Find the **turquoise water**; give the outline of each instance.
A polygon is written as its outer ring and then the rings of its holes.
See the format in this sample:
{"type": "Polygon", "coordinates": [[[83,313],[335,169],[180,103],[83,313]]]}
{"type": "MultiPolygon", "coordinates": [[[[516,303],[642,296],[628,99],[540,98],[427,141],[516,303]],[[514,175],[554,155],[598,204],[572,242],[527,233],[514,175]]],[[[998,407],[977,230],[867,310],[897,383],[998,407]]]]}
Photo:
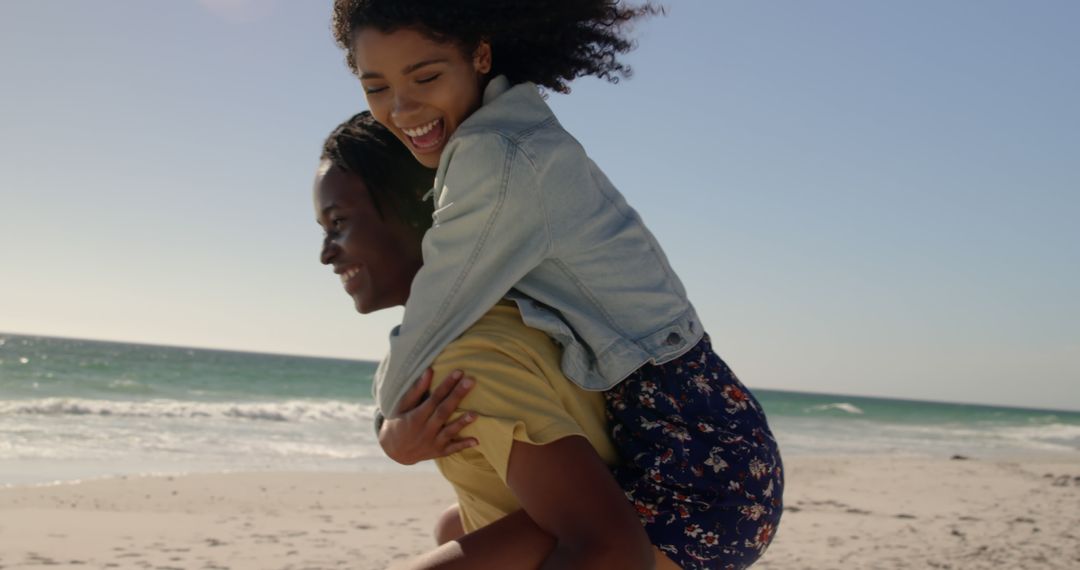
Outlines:
{"type": "Polygon", "coordinates": [[[136,401],[156,398],[206,402],[310,398],[347,401],[358,401],[369,396],[374,365],[368,362],[103,342],[0,334],[0,395],[5,399],[54,397],[67,398],[97,398],[113,401],[136,401]]]}
{"type": "Polygon", "coordinates": [[[0,334],[0,484],[30,483],[143,473],[213,472],[243,470],[388,468],[371,429],[374,408],[369,395],[374,364],[363,362],[0,334]]]}
{"type": "MultiPolygon", "coordinates": [[[[120,474],[267,469],[389,469],[391,465],[380,452],[371,427],[374,408],[370,395],[374,363],[366,362],[0,334],[0,484],[67,480],[120,474]]],[[[766,390],[755,390],[786,455],[883,453],[921,455],[1080,454],[1080,413],[766,390]]]]}
{"type": "Polygon", "coordinates": [[[962,454],[991,455],[1048,455],[1055,454],[1080,455],[1080,416],[1078,412],[853,396],[765,390],[754,391],[768,413],[772,426],[787,453],[880,453],[922,455],[962,454]]]}

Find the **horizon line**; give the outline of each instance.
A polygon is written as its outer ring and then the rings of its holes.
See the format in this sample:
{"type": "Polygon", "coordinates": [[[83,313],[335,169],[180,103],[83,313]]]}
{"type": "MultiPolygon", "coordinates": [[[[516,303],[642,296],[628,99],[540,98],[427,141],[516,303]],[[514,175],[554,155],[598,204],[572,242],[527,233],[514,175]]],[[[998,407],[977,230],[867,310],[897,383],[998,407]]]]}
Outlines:
{"type": "Polygon", "coordinates": [[[378,364],[377,360],[367,360],[358,358],[326,355],[304,354],[247,349],[199,346],[111,339],[91,338],[31,333],[23,333],[0,331],[0,337],[6,335],[37,338],[43,338],[63,340],[69,340],[107,344],[124,344],[147,347],[155,347],[219,352],[271,356],[282,356],[298,358],[305,358],[327,360],[350,361],[373,364],[378,364]]]}
{"type": "MultiPolygon", "coordinates": [[[[4,335],[69,340],[107,344],[124,344],[147,347],[155,347],[255,355],[345,361],[377,365],[379,361],[337,356],[304,354],[215,347],[205,347],[107,339],[96,339],[28,333],[19,333],[0,331],[0,338],[4,335]]],[[[762,391],[837,397],[844,398],[848,397],[889,400],[922,404],[934,404],[978,406],[984,407],[1058,413],[1080,414],[1080,408],[1074,410],[1057,408],[1007,405],[995,403],[947,400],[936,400],[875,394],[846,394],[808,390],[797,390],[786,388],[759,387],[751,388],[753,392],[762,391]]]]}

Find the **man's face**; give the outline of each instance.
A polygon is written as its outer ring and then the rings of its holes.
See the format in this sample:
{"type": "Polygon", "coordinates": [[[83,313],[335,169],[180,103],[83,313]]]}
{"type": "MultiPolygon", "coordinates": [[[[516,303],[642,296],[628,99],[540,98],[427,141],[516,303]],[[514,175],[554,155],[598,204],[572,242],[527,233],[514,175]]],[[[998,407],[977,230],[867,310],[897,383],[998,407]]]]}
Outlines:
{"type": "Polygon", "coordinates": [[[365,314],[386,308],[405,304],[412,280],[422,264],[420,245],[421,237],[415,229],[396,219],[392,212],[386,212],[382,215],[377,211],[364,181],[359,175],[343,171],[325,160],[320,166],[314,186],[314,202],[317,221],[325,233],[320,259],[323,264],[330,265],[340,277],[345,290],[353,299],[358,312],[365,314]]]}

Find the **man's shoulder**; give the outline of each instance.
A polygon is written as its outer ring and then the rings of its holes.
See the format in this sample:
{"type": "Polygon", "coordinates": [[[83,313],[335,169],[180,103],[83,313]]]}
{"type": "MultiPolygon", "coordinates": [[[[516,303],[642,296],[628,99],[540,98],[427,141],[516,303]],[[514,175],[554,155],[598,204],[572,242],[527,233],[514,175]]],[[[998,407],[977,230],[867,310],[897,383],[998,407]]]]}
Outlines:
{"type": "Polygon", "coordinates": [[[438,369],[469,368],[497,368],[510,366],[520,369],[527,369],[541,375],[551,375],[559,368],[560,350],[546,333],[528,326],[523,321],[518,308],[514,303],[504,300],[493,307],[459,337],[450,343],[436,358],[434,366],[438,369]]]}
{"type": "Polygon", "coordinates": [[[518,308],[513,302],[503,300],[491,308],[460,336],[449,344],[447,348],[462,351],[474,352],[479,351],[491,351],[512,354],[516,354],[523,348],[539,342],[549,342],[545,334],[524,324],[518,308]]]}
{"type": "Polygon", "coordinates": [[[455,370],[460,370],[479,381],[470,396],[474,402],[487,401],[518,401],[530,394],[547,394],[551,384],[563,378],[559,368],[559,350],[547,335],[524,324],[516,306],[500,303],[490,310],[459,337],[450,343],[436,358],[432,366],[435,372],[435,384],[455,370]]]}

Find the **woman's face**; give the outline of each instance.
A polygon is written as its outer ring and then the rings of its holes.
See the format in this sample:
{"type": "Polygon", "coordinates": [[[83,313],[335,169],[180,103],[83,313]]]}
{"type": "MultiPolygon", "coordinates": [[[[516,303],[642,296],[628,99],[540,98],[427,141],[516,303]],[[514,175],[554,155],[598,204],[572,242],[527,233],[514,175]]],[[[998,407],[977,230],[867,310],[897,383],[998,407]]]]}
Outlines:
{"type": "Polygon", "coordinates": [[[381,216],[375,208],[366,185],[361,177],[341,170],[324,160],[317,173],[314,194],[314,202],[317,221],[326,233],[319,260],[332,268],[339,275],[346,293],[352,297],[357,311],[364,314],[403,304],[408,298],[411,282],[422,264],[421,237],[417,231],[391,215],[381,216]]]}
{"type": "Polygon", "coordinates": [[[445,144],[461,123],[481,105],[485,74],[491,70],[491,53],[489,44],[482,42],[471,55],[454,43],[434,41],[415,29],[405,28],[387,33],[365,27],[357,33],[354,40],[354,57],[369,107],[375,119],[392,131],[409,149],[422,165],[436,169],[445,144]]]}

